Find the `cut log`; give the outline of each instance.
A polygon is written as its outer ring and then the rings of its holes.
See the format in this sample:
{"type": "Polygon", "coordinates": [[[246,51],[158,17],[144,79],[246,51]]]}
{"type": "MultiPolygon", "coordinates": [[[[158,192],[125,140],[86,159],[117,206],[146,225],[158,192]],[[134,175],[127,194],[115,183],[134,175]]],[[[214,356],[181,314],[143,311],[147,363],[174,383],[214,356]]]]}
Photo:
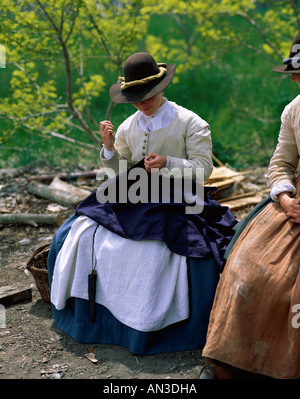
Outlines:
{"type": "Polygon", "coordinates": [[[57,177],[55,177],[51,183],[49,187],[66,192],[78,197],[82,200],[86,198],[91,192],[82,188],[77,187],[67,183],[61,180],[57,177]]]}
{"type": "Polygon", "coordinates": [[[11,285],[0,287],[0,304],[7,306],[25,301],[31,300],[32,298],[32,289],[29,287],[25,286],[21,284],[14,284],[16,285],[11,285]]]}
{"type": "Polygon", "coordinates": [[[54,188],[44,184],[32,181],[28,186],[28,191],[31,193],[43,198],[45,198],[64,206],[71,207],[75,207],[80,201],[81,203],[82,198],[78,196],[68,192],[54,188]]]}
{"type": "Polygon", "coordinates": [[[62,217],[57,214],[30,214],[10,213],[7,214],[0,214],[0,224],[22,224],[31,225],[35,227],[39,225],[62,225],[62,217]]]}

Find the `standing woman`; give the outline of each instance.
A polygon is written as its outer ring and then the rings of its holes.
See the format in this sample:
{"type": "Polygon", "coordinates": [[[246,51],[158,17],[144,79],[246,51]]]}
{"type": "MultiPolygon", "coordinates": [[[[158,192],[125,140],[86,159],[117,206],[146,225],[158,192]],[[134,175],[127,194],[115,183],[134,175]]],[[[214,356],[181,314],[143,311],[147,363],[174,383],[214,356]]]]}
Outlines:
{"type": "MultiPolygon", "coordinates": [[[[205,344],[208,321],[219,273],[223,268],[225,250],[233,234],[233,227],[236,221],[229,209],[221,206],[209,197],[209,190],[205,189],[203,198],[204,210],[199,214],[186,214],[187,203],[136,203],[112,201],[99,204],[95,191],[78,206],[74,215],[64,223],[54,236],[48,259],[48,264],[51,298],[56,325],[79,342],[87,343],[114,344],[127,347],[131,352],[142,355],[200,348],[205,344]]],[[[196,114],[162,97],[162,91],[170,84],[175,72],[175,65],[157,64],[151,55],[143,52],[134,54],[127,59],[124,66],[124,80],[110,88],[110,96],[114,102],[133,104],[137,111],[120,125],[114,138],[113,126],[108,120],[100,123],[100,132],[104,145],[100,153],[101,160],[106,170],[113,171],[116,177],[107,182],[112,185],[118,182],[125,173],[119,174],[120,161],[127,161],[126,174],[137,168],[144,168],[147,179],[153,177],[152,172],[164,169],[167,176],[175,169],[183,173],[186,168],[191,172],[192,180],[196,185],[197,170],[202,169],[205,180],[212,173],[211,146],[211,135],[209,125],[196,114]]]]}
{"type": "MultiPolygon", "coordinates": [[[[203,368],[199,378],[233,378],[239,375],[247,376],[247,372],[260,376],[284,379],[300,378],[300,336],[299,325],[300,293],[300,205],[299,199],[300,185],[297,171],[300,151],[300,96],[298,95],[283,111],[281,119],[281,127],[277,146],[269,166],[268,172],[271,185],[271,198],[258,205],[244,222],[239,227],[233,240],[234,244],[229,256],[217,290],[210,321],[206,344],[202,352],[208,366],[203,368]]],[[[273,68],[275,72],[290,74],[291,80],[300,85],[300,32],[294,38],[288,59],[283,60],[284,65],[273,68]]]]}

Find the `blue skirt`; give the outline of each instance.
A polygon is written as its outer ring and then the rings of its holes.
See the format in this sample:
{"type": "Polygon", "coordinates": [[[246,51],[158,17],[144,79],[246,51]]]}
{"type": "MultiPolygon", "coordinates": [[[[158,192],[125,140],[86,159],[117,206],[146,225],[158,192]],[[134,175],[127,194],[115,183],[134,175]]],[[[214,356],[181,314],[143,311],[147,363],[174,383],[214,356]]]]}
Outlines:
{"type": "MultiPolygon", "coordinates": [[[[188,350],[199,349],[205,346],[208,323],[216,288],[219,278],[219,272],[215,259],[211,257],[202,259],[187,257],[188,267],[190,315],[188,319],[174,324],[160,330],[151,332],[140,332],[125,325],[116,319],[109,310],[100,304],[96,304],[96,318],[93,323],[89,317],[89,309],[87,300],[76,298],[68,299],[65,309],[59,310],[52,306],[54,318],[57,327],[72,337],[76,342],[92,344],[113,344],[128,348],[131,353],[141,355],[149,355],[153,354],[188,350]]],[[[66,237],[78,215],[73,215],[60,227],[54,236],[48,258],[48,266],[50,289],[57,254],[62,246],[66,237]]]]}
{"type": "MultiPolygon", "coordinates": [[[[220,273],[225,263],[224,254],[227,247],[234,234],[233,228],[237,222],[229,208],[223,207],[216,201],[210,198],[211,187],[202,188],[193,181],[190,194],[196,195],[201,192],[203,209],[201,213],[187,212],[193,205],[187,203],[184,181],[179,190],[174,180],[170,179],[170,196],[167,204],[160,197],[158,202],[151,199],[151,172],[147,176],[148,181],[147,200],[135,203],[121,199],[120,179],[127,179],[127,189],[134,188],[135,182],[128,177],[131,169],[142,168],[144,164],[143,160],[121,175],[110,181],[109,186],[116,194],[115,201],[99,202],[96,190],[80,203],[75,212],[60,228],[54,236],[48,258],[48,268],[51,290],[51,284],[56,257],[75,220],[81,215],[87,216],[119,236],[136,240],[152,239],[164,241],[170,250],[186,257],[188,265],[189,295],[189,318],[156,331],[146,332],[138,331],[123,324],[114,317],[109,310],[100,304],[96,304],[96,318],[94,322],[89,319],[89,301],[73,297],[69,299],[64,309],[58,310],[53,307],[54,318],[57,326],[72,337],[76,342],[94,344],[113,344],[126,347],[134,354],[146,355],[202,348],[205,344],[209,318],[220,273]]],[[[160,193],[164,192],[164,181],[162,177],[155,187],[160,193]]]]}

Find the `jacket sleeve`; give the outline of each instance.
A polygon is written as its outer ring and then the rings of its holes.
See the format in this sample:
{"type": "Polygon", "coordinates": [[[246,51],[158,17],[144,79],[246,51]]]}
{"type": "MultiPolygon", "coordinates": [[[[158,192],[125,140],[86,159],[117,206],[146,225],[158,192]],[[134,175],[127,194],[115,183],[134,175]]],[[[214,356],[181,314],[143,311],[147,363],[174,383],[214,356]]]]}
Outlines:
{"type": "Polygon", "coordinates": [[[200,177],[203,183],[207,180],[213,171],[212,152],[212,144],[211,133],[209,125],[205,123],[205,126],[192,126],[188,128],[185,137],[185,142],[187,158],[183,159],[167,155],[170,161],[170,173],[172,173],[172,169],[177,168],[182,172],[186,169],[190,169],[192,174],[192,178],[198,181],[200,177]],[[200,172],[200,175],[197,173],[200,172]]]}
{"type": "Polygon", "coordinates": [[[285,107],[281,117],[281,126],[277,145],[274,153],[270,161],[268,171],[268,175],[271,186],[271,198],[276,201],[278,201],[277,195],[281,192],[288,191],[293,194],[296,192],[294,180],[295,178],[295,172],[298,166],[299,159],[299,155],[295,138],[295,135],[293,123],[293,117],[292,106],[291,103],[285,107]]]}

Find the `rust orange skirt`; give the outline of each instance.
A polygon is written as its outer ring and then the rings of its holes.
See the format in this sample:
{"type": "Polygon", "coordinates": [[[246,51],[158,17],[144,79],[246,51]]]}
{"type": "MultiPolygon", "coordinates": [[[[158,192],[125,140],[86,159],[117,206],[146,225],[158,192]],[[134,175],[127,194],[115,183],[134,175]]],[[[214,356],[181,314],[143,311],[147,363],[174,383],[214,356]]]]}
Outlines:
{"type": "Polygon", "coordinates": [[[300,378],[300,310],[300,224],[293,223],[288,220],[285,213],[278,203],[270,203],[249,223],[237,240],[230,254],[218,285],[209,324],[206,344],[202,352],[203,356],[212,358],[242,369],[276,378],[300,378]]]}

